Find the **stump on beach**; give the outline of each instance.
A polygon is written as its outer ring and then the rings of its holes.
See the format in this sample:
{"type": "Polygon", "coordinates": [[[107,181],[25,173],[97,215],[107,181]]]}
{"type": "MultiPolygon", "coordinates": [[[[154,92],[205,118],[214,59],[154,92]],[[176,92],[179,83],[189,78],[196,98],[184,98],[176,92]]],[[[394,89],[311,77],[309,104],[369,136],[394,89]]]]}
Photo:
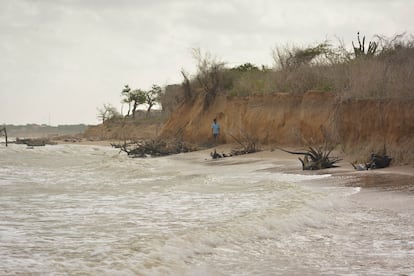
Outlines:
{"type": "Polygon", "coordinates": [[[278,149],[288,153],[293,154],[304,155],[303,159],[298,157],[302,165],[302,170],[317,170],[329,168],[337,167],[336,163],[342,160],[341,158],[337,157],[329,157],[333,149],[334,148],[328,149],[321,147],[316,148],[312,147],[308,147],[310,148],[306,151],[301,152],[289,151],[278,147],[278,149]]]}

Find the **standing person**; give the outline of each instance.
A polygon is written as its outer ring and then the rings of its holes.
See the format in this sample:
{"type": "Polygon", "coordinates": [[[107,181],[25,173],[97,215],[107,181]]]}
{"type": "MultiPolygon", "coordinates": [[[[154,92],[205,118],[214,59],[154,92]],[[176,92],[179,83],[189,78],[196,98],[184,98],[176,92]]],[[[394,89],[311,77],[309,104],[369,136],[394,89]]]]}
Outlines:
{"type": "Polygon", "coordinates": [[[218,137],[220,133],[220,126],[216,119],[214,119],[211,127],[212,128],[212,132],[214,140],[215,141],[217,141],[218,137]]]}

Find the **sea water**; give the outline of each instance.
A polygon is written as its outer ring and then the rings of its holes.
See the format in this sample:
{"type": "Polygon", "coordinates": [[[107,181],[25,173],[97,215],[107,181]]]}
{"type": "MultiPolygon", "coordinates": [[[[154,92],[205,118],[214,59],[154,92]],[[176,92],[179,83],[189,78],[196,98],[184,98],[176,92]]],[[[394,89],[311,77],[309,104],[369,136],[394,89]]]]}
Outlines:
{"type": "Polygon", "coordinates": [[[207,155],[198,152],[159,158],[133,159],[109,147],[73,145],[46,146],[29,149],[25,146],[11,144],[7,147],[0,146],[0,275],[26,274],[43,275],[290,275],[372,275],[409,274],[414,272],[414,217],[412,213],[397,212],[385,209],[370,209],[359,205],[352,200],[352,195],[360,190],[337,184],[339,179],[326,175],[284,173],[283,163],[276,163],[269,160],[252,160],[235,157],[225,160],[210,160],[207,155]],[[316,181],[325,185],[313,185],[316,181]]]}

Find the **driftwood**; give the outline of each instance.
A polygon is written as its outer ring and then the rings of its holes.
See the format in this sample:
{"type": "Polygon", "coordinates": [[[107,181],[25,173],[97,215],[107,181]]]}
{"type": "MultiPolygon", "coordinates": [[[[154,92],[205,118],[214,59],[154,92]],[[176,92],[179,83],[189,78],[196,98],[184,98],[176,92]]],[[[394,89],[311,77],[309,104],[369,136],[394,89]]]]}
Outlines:
{"type": "Polygon", "coordinates": [[[115,148],[119,148],[121,152],[125,152],[128,156],[133,157],[137,157],[142,158],[150,156],[152,157],[156,157],[187,152],[196,150],[197,149],[182,141],[175,141],[169,142],[157,139],[152,139],[150,140],[146,140],[135,142],[125,142],[116,144],[111,142],[111,146],[115,148]]]}
{"type": "Polygon", "coordinates": [[[293,154],[304,155],[304,158],[298,158],[302,165],[302,170],[318,170],[327,168],[338,167],[334,164],[342,160],[341,158],[335,157],[330,157],[332,149],[328,150],[321,147],[318,148],[310,147],[307,151],[300,152],[290,151],[280,148],[278,149],[288,153],[293,154]]]}
{"type": "Polygon", "coordinates": [[[251,136],[244,132],[242,132],[241,136],[243,137],[240,139],[230,133],[228,134],[241,146],[238,148],[233,148],[230,153],[226,154],[227,153],[217,153],[216,149],[215,148],[213,152],[210,152],[210,156],[214,159],[215,159],[234,156],[247,154],[252,153],[259,151],[259,147],[257,145],[255,140],[251,136]]]}
{"type": "Polygon", "coordinates": [[[384,154],[384,155],[372,153],[368,162],[366,163],[361,164],[351,163],[355,170],[360,170],[377,169],[384,168],[388,167],[393,159],[387,155],[384,154]]]}
{"type": "Polygon", "coordinates": [[[255,139],[254,139],[248,134],[244,132],[242,132],[242,139],[239,139],[235,136],[230,133],[228,134],[242,147],[238,149],[233,149],[232,148],[231,155],[239,155],[257,152],[259,149],[256,143],[255,139]]]}
{"type": "Polygon", "coordinates": [[[228,154],[224,153],[220,154],[219,152],[218,154],[215,148],[214,151],[210,153],[210,157],[211,155],[212,159],[216,159],[228,157],[233,156],[233,154],[232,153],[228,154]]]}
{"type": "Polygon", "coordinates": [[[211,155],[212,159],[217,159],[221,158],[230,157],[234,156],[247,154],[250,153],[257,152],[255,151],[250,152],[243,149],[232,149],[230,153],[227,154],[223,152],[224,153],[218,153],[215,148],[213,152],[210,152],[210,157],[211,155]]]}
{"type": "Polygon", "coordinates": [[[234,156],[247,154],[252,153],[254,153],[258,151],[258,149],[255,142],[251,140],[247,140],[246,142],[241,142],[243,141],[239,140],[230,134],[241,146],[241,148],[236,148],[232,149],[230,153],[226,154],[227,153],[217,153],[216,149],[214,149],[214,152],[211,152],[210,155],[213,159],[216,159],[221,158],[234,156]]]}
{"type": "Polygon", "coordinates": [[[210,157],[211,155],[212,159],[218,159],[223,157],[223,154],[217,153],[216,149],[214,149],[214,152],[210,152],[210,157]]]}

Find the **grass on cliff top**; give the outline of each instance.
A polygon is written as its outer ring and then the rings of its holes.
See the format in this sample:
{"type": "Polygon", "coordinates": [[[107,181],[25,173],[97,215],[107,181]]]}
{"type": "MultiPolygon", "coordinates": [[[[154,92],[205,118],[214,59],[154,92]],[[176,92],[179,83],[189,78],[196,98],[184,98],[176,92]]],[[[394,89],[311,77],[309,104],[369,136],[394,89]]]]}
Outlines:
{"type": "Polygon", "coordinates": [[[194,97],[199,93],[205,93],[213,98],[220,93],[231,96],[247,96],[282,92],[298,94],[312,90],[336,93],[341,99],[358,98],[385,99],[390,98],[414,98],[414,36],[407,38],[404,33],[391,38],[376,36],[376,41],[371,41],[369,46],[358,36],[359,47],[355,44],[352,52],[348,51],[342,45],[335,47],[327,42],[320,43],[315,46],[303,47],[287,46],[274,49],[273,56],[275,63],[275,67],[270,69],[264,67],[260,68],[250,63],[231,68],[227,67],[225,63],[216,60],[208,54],[202,55],[200,51],[196,51],[197,72],[193,77],[183,72],[184,80],[182,85],[168,85],[161,101],[167,110],[173,105],[194,97]]]}

